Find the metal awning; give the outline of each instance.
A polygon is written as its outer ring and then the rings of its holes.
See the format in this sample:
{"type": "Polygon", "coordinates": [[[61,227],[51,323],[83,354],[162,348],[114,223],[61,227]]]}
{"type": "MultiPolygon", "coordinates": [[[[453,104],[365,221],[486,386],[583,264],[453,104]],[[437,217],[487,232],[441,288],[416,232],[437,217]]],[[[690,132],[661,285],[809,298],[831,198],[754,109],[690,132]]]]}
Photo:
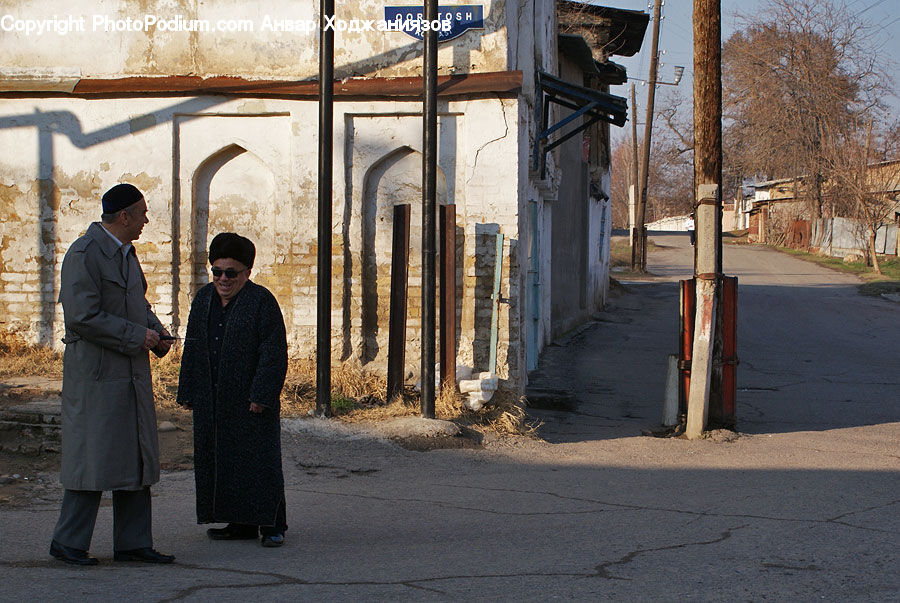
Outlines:
{"type": "Polygon", "coordinates": [[[627,122],[627,101],[623,98],[567,82],[540,70],[537,74],[537,90],[535,108],[538,113],[536,121],[539,125],[539,133],[534,147],[533,160],[533,169],[541,172],[543,178],[546,153],[600,120],[622,127],[627,122]],[[549,125],[549,111],[551,102],[574,111],[553,126],[549,125]],[[551,142],[550,138],[552,134],[563,129],[567,125],[583,117],[585,118],[582,123],[551,142]]]}

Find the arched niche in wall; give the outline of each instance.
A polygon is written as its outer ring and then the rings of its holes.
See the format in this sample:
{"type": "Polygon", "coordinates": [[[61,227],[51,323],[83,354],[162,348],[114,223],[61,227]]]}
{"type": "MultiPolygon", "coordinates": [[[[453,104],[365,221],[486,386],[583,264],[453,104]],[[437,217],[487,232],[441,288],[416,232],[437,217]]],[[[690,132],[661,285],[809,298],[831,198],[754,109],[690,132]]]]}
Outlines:
{"type": "Polygon", "coordinates": [[[285,250],[289,250],[293,219],[290,116],[285,113],[243,114],[178,114],[174,119],[174,138],[176,146],[174,156],[173,240],[177,246],[174,261],[178,270],[173,276],[173,311],[180,334],[186,323],[193,295],[197,288],[208,280],[206,256],[208,242],[220,229],[245,230],[251,239],[258,235],[246,226],[272,225],[269,232],[274,231],[280,255],[273,255],[271,238],[266,236],[254,241],[258,249],[252,279],[267,286],[277,280],[281,288],[273,291],[281,304],[287,324],[291,324],[291,306],[290,279],[285,277],[285,250]],[[262,206],[258,217],[253,206],[248,207],[228,223],[221,224],[219,208],[225,208],[232,193],[262,206]],[[275,261],[281,273],[278,278],[264,264],[275,261]],[[227,189],[234,182],[234,190],[227,189]],[[198,227],[205,232],[194,232],[198,227]]]}
{"type": "Polygon", "coordinates": [[[267,285],[275,259],[276,203],[276,188],[274,174],[255,154],[236,144],[232,144],[213,154],[201,163],[194,174],[193,183],[191,262],[193,267],[191,288],[192,294],[209,281],[207,263],[209,243],[214,236],[222,232],[235,232],[250,239],[256,245],[256,257],[253,268],[252,280],[267,285]]]}
{"type": "MultiPolygon", "coordinates": [[[[392,257],[393,209],[396,205],[407,204],[411,205],[407,328],[410,333],[415,332],[419,322],[421,303],[422,195],[422,154],[408,146],[403,146],[388,153],[375,162],[365,174],[361,207],[361,340],[360,360],[364,363],[386,359],[390,298],[390,278],[392,257]]],[[[438,205],[447,202],[447,184],[443,170],[437,169],[437,187],[438,205]]]]}

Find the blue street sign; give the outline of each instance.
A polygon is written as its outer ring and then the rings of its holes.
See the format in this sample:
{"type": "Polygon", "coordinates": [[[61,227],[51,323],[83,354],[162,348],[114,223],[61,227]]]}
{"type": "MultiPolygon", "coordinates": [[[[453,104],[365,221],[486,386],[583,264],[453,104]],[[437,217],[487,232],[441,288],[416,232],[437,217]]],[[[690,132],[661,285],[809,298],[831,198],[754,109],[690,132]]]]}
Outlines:
{"type": "Polygon", "coordinates": [[[424,18],[424,6],[384,6],[384,17],[390,31],[402,31],[419,40],[423,40],[423,33],[431,29],[438,29],[438,41],[442,42],[454,39],[470,29],[484,29],[483,5],[452,5],[438,8],[438,18],[432,23],[425,23],[424,18]]]}

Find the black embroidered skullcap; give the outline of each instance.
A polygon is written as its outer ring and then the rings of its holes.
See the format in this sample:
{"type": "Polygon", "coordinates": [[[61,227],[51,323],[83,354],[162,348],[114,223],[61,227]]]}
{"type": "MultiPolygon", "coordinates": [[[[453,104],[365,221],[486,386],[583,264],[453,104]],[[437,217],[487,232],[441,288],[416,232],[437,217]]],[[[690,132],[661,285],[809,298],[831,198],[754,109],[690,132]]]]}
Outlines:
{"type": "Polygon", "coordinates": [[[102,209],[103,213],[110,214],[118,212],[141,200],[144,195],[134,186],[127,183],[121,183],[114,186],[105,193],[102,197],[102,209]]]}
{"type": "Polygon", "coordinates": [[[252,268],[255,257],[255,245],[248,239],[235,233],[226,232],[216,235],[210,243],[209,254],[209,260],[210,264],[221,258],[228,258],[233,259],[243,264],[248,268],[252,268]]]}

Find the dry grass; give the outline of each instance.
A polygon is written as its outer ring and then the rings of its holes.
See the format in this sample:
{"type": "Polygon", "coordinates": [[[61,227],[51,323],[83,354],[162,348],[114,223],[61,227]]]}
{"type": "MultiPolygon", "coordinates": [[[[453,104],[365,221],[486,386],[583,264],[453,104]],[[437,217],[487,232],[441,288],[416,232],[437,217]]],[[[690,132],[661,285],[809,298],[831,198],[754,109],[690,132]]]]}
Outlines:
{"type": "Polygon", "coordinates": [[[541,423],[537,421],[528,422],[525,410],[525,402],[523,398],[518,398],[511,392],[501,391],[496,393],[490,405],[478,413],[471,413],[476,420],[473,427],[503,435],[517,435],[536,436],[536,432],[541,423]]]}
{"type": "MultiPolygon", "coordinates": [[[[331,383],[332,389],[331,400],[333,416],[343,418],[357,410],[364,410],[370,407],[374,410],[391,406],[383,404],[387,379],[350,362],[346,362],[331,367],[331,383]]],[[[306,416],[316,408],[316,364],[314,358],[302,358],[289,360],[288,371],[282,395],[282,415],[287,416],[306,416]]]]}
{"type": "Polygon", "coordinates": [[[151,354],[151,371],[154,383],[154,398],[157,404],[161,408],[173,410],[182,410],[176,402],[176,398],[181,358],[181,347],[173,347],[163,359],[151,354]]]}
{"type": "MultiPolygon", "coordinates": [[[[384,401],[387,379],[348,361],[332,368],[332,415],[338,419],[349,423],[377,422],[393,418],[419,415],[421,401],[418,393],[413,387],[406,387],[402,395],[390,401],[384,401]]],[[[532,435],[538,426],[527,423],[523,402],[508,392],[498,392],[487,407],[477,412],[469,410],[464,403],[464,397],[453,388],[443,387],[435,399],[435,416],[479,431],[505,434],[532,435]]],[[[288,416],[304,416],[315,410],[315,362],[311,360],[292,361],[282,399],[283,415],[288,416]]]]}
{"type": "Polygon", "coordinates": [[[5,330],[0,330],[0,377],[11,377],[27,375],[38,375],[48,377],[62,378],[62,356],[48,347],[30,344],[18,333],[5,330]]]}

